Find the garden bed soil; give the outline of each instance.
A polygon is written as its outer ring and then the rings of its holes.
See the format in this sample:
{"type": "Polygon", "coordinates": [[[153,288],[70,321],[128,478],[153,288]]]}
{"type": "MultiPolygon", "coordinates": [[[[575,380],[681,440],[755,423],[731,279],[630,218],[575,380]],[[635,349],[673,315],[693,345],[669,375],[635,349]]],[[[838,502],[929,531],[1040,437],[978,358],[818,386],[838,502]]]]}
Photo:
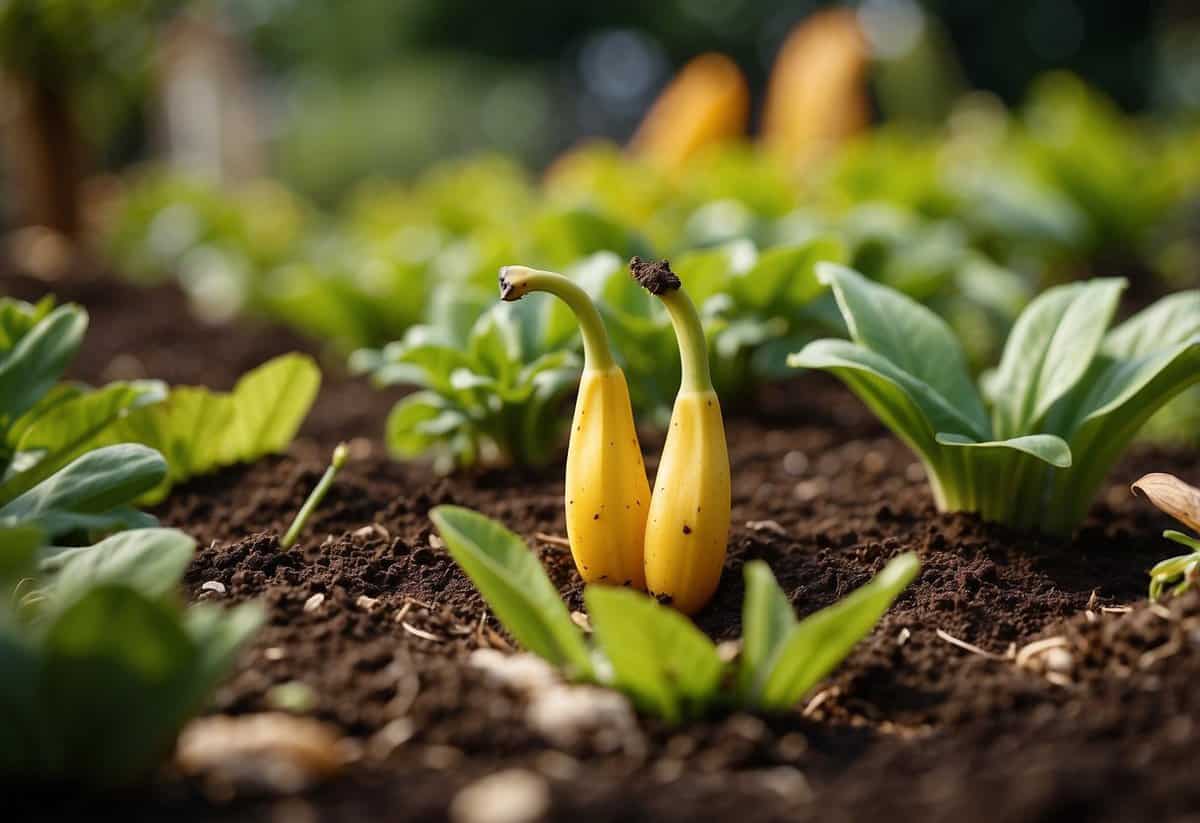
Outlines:
{"type": "MultiPolygon", "coordinates": [[[[382,422],[397,393],[379,394],[357,380],[331,373],[301,438],[288,453],[179,487],[157,514],[196,537],[201,546],[185,580],[189,598],[263,602],[269,618],[210,710],[237,713],[271,709],[275,685],[300,680],[316,697],[311,713],[359,742],[360,759],[326,784],[297,797],[218,796],[167,768],[149,787],[111,798],[126,820],[437,820],[464,786],[500,769],[526,769],[549,793],[548,819],[583,821],[681,820],[980,821],[1199,819],[1200,794],[1192,763],[1200,744],[1200,594],[1152,607],[1144,601],[1147,568],[1172,550],[1159,536],[1167,521],[1128,492],[1128,483],[1150,469],[1200,477],[1200,458],[1193,452],[1139,448],[1121,464],[1084,527],[1072,541],[1051,540],[935,511],[919,465],[847,392],[820,375],[766,391],[756,415],[727,421],[733,476],[733,524],[726,571],[717,597],[696,619],[718,641],[739,636],[743,563],[765,558],[801,615],[831,604],[907,549],[919,553],[924,570],[871,635],[799,711],[779,717],[725,714],[672,729],[645,718],[632,730],[611,729],[556,748],[526,723],[524,697],[488,680],[467,658],[478,647],[508,648],[503,632],[432,533],[427,511],[444,502],[473,507],[499,519],[530,542],[573,609],[581,608],[581,586],[567,551],[551,538],[564,535],[561,465],[541,471],[475,471],[439,478],[425,464],[390,462],[379,441],[382,422]],[[325,467],[329,447],[353,437],[353,455],[296,549],[281,553],[276,541],[325,467]],[[1027,643],[1047,638],[1054,654],[1030,655],[1027,643]],[[210,580],[224,584],[223,595],[205,589],[210,580]]],[[[142,375],[227,388],[241,372],[276,354],[312,345],[266,324],[210,327],[189,316],[183,296],[170,287],[137,290],[100,281],[74,281],[58,290],[92,310],[92,329],[74,375],[93,380],[142,375]]],[[[44,819],[78,815],[84,801],[64,796],[27,795],[44,819]]],[[[2,282],[6,292],[37,298],[46,286],[8,274],[2,282]]],[[[647,437],[648,467],[653,471],[660,441],[647,437]]]]}

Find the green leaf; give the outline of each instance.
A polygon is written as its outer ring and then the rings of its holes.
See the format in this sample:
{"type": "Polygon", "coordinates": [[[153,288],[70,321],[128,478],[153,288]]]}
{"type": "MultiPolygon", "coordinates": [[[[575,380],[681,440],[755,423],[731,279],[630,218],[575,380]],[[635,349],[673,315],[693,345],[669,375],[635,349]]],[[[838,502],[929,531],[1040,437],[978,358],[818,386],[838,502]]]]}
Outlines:
{"type": "MultiPolygon", "coordinates": [[[[231,394],[234,410],[233,428],[227,434],[226,447],[221,453],[221,463],[251,462],[265,455],[281,452],[291,443],[316,398],[321,382],[321,373],[315,361],[307,355],[292,353],[275,358],[243,375],[238,381],[231,394]]],[[[205,444],[211,448],[218,444],[205,444]]]]}
{"type": "MultiPolygon", "coordinates": [[[[953,409],[966,426],[944,427],[935,422],[938,429],[990,439],[990,427],[982,401],[971,379],[962,347],[947,324],[929,309],[893,290],[871,282],[848,268],[834,264],[822,264],[817,268],[820,279],[831,286],[853,340],[863,348],[884,357],[893,364],[895,373],[908,376],[903,382],[909,392],[918,383],[929,388],[920,395],[938,397],[941,405],[953,409]]],[[[915,397],[923,406],[925,401],[915,397]]]]}
{"type": "Polygon", "coordinates": [[[117,583],[129,586],[151,598],[160,598],[175,590],[194,553],[195,541],[181,532],[170,529],[142,529],[114,535],[92,546],[80,547],[57,554],[42,563],[41,571],[52,575],[50,582],[51,598],[62,605],[72,603],[90,588],[102,583],[117,583]]]}
{"type": "Polygon", "coordinates": [[[127,504],[162,482],[167,472],[166,462],[158,452],[137,444],[121,444],[102,448],[86,453],[46,480],[0,507],[0,518],[12,518],[40,525],[51,539],[79,528],[79,521],[74,516],[102,515],[127,504]]]}
{"type": "MultiPolygon", "coordinates": [[[[39,550],[44,544],[45,535],[43,531],[35,525],[11,521],[0,522],[0,589],[7,592],[14,582],[31,574],[36,566],[36,557],[39,550]]],[[[4,609],[0,605],[0,613],[4,609]]]]}
{"type": "Polygon", "coordinates": [[[0,354],[8,352],[31,330],[53,310],[55,301],[53,296],[48,296],[35,304],[7,297],[0,298],[0,354]]]}
{"type": "Polygon", "coordinates": [[[434,392],[422,391],[408,396],[398,403],[390,412],[386,423],[386,440],[389,450],[398,457],[409,458],[419,456],[429,449],[438,440],[437,436],[425,429],[424,425],[436,419],[446,411],[442,398],[434,392]]]}
{"type": "Polygon", "coordinates": [[[597,642],[612,668],[612,685],[633,698],[640,708],[673,723],[702,712],[713,703],[720,687],[723,665],[712,642],[683,615],[645,595],[626,589],[592,585],[585,590],[585,600],[597,642]]]}
{"type": "Polygon", "coordinates": [[[767,564],[762,561],[754,561],[746,564],[744,571],[745,587],[742,616],[742,649],[738,674],[738,693],[743,701],[754,704],[762,690],[774,664],[797,623],[792,607],[767,564]]]}
{"type": "Polygon", "coordinates": [[[66,398],[41,414],[38,419],[24,430],[17,445],[20,455],[30,455],[36,460],[32,466],[9,477],[0,486],[0,501],[9,500],[47,478],[94,446],[105,431],[134,410],[161,402],[167,395],[166,385],[158,381],[138,381],[130,383],[113,383],[95,391],[66,398]]]}
{"type": "Polygon", "coordinates": [[[0,428],[7,427],[32,408],[55,384],[80,347],[88,322],[87,314],[82,308],[72,305],[64,305],[53,311],[21,337],[15,346],[0,356],[0,428]]]}
{"type": "Polygon", "coordinates": [[[972,441],[959,435],[940,433],[935,436],[938,443],[945,446],[984,449],[1008,449],[1030,455],[1057,468],[1069,468],[1072,464],[1072,456],[1070,448],[1066,442],[1056,435],[1030,435],[1003,440],[982,442],[972,441]]]}
{"type": "Polygon", "coordinates": [[[198,387],[173,387],[165,401],[132,411],[104,432],[103,440],[145,444],[163,453],[170,467],[169,475],[143,499],[146,503],[161,500],[175,483],[233,464],[251,462],[269,454],[281,452],[290,444],[316,398],[321,378],[316,362],[306,355],[291,354],[278,357],[244,374],[229,394],[198,387]]]}
{"type": "Polygon", "coordinates": [[[817,236],[799,245],[775,246],[762,251],[753,265],[746,271],[732,278],[729,288],[738,303],[757,310],[777,313],[806,304],[822,293],[825,287],[817,277],[816,266],[822,262],[843,263],[848,257],[844,242],[834,236],[817,236]]]}
{"type": "Polygon", "coordinates": [[[1036,298],[1018,318],[1008,338],[1000,365],[987,387],[993,403],[995,433],[1000,438],[1014,437],[1033,430],[1058,400],[1069,392],[1084,376],[1098,351],[1126,284],[1124,280],[1109,278],[1052,288],[1036,298]]]}
{"type": "Polygon", "coordinates": [[[580,631],[571,620],[557,589],[546,575],[536,557],[519,537],[496,522],[468,509],[454,506],[438,506],[429,513],[452,557],[470,578],[499,619],[520,644],[557,666],[574,669],[579,677],[590,677],[592,670],[588,650],[580,631]]]}
{"type": "Polygon", "coordinates": [[[848,341],[832,339],[811,342],[804,349],[788,358],[788,364],[794,367],[821,369],[834,373],[876,413],[882,421],[912,448],[928,460],[934,460],[938,451],[935,436],[937,432],[960,433],[974,440],[989,440],[988,434],[974,431],[974,421],[963,417],[949,401],[928,385],[900,369],[884,356],[848,341]]]}
{"type": "Polygon", "coordinates": [[[808,617],[793,627],[781,643],[776,637],[773,655],[763,665],[767,673],[755,675],[755,681],[761,683],[753,698],[755,703],[765,709],[783,711],[792,707],[823,678],[828,675],[873,628],[895,599],[917,575],[920,565],[915,554],[907,553],[895,558],[869,582],[838,602],[808,617]]]}

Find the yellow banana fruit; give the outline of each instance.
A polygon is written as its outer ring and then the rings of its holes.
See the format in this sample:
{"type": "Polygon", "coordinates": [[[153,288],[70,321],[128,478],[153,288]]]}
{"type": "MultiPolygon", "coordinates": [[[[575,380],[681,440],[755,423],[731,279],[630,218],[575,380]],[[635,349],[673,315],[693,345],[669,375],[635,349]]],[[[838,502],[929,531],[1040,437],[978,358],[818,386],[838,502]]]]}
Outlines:
{"type": "Polygon", "coordinates": [[[680,171],[690,158],[706,147],[740,138],[746,134],[750,110],[750,95],[745,79],[735,63],[729,58],[719,53],[707,53],[694,58],[684,66],[655,102],[639,127],[629,145],[632,152],[669,171],[680,171]]]}
{"type": "Polygon", "coordinates": [[[585,291],[563,275],[518,266],[508,266],[500,270],[501,299],[515,301],[531,291],[546,291],[565,301],[579,321],[584,347],[584,366],[571,430],[566,469],[565,496],[568,540],[578,571],[585,582],[646,588],[643,567],[644,534],[651,495],[633,417],[626,378],[612,356],[602,319],[585,291]]]}
{"type": "Polygon", "coordinates": [[[667,262],[646,262],[634,257],[630,270],[641,285],[664,302],[674,326],[681,354],[682,376],[654,485],[645,532],[645,575],[648,592],[663,598],[684,614],[693,614],[705,606],[717,588],[724,563],[731,516],[731,481],[728,453],[719,401],[712,387],[707,358],[707,345],[696,309],[667,262]]]}

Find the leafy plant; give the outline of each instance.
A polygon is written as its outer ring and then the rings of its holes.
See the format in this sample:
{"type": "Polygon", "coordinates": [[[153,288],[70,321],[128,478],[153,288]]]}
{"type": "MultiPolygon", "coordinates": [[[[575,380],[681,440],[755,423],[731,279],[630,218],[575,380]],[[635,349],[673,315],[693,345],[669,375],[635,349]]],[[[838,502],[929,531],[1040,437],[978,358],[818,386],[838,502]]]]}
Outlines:
{"type": "Polygon", "coordinates": [[[286,450],[309,412],[320,387],[321,373],[315,361],[307,355],[293,353],[276,357],[241,376],[230,393],[189,386],[172,387],[165,401],[131,411],[104,432],[101,441],[140,443],[160,451],[169,463],[168,475],[142,499],[154,503],[164,498],[174,484],[238,463],[246,463],[286,450]]]}
{"type": "Polygon", "coordinates": [[[262,619],[258,608],[247,604],[228,611],[203,604],[181,610],[174,602],[175,589],[194,551],[194,541],[176,530],[148,529],[122,533],[93,546],[56,553],[46,550],[43,531],[32,525],[7,522],[0,529],[0,667],[6,673],[0,686],[0,776],[7,780],[33,780],[91,787],[122,786],[144,777],[169,750],[184,721],[198,710],[262,619]]]}
{"type": "Polygon", "coordinates": [[[351,359],[352,370],[370,374],[379,385],[416,385],[423,389],[401,400],[388,417],[386,439],[391,451],[401,458],[433,453],[442,471],[459,464],[492,463],[539,464],[557,453],[565,425],[561,404],[579,380],[580,359],[540,322],[543,303],[532,298],[519,304],[496,306],[480,315],[463,340],[456,340],[452,329],[429,326],[413,327],[403,339],[380,350],[359,350],[351,359]]]}
{"type": "MultiPolygon", "coordinates": [[[[1144,476],[1134,483],[1131,487],[1135,494],[1140,493],[1159,509],[1200,534],[1200,490],[1185,483],[1172,475],[1161,473],[1152,473],[1144,476]]],[[[1179,594],[1191,588],[1200,578],[1200,538],[1175,530],[1167,530],[1162,534],[1167,539],[1189,548],[1189,553],[1164,560],[1150,570],[1149,598],[1156,601],[1168,587],[1173,594],[1179,594]]]]}
{"type": "Polygon", "coordinates": [[[628,694],[641,709],[675,723],[725,705],[783,712],[792,708],[845,658],[856,643],[872,629],[893,601],[916,576],[920,563],[911,552],[895,558],[872,580],[841,601],[799,621],[766,563],[758,561],[746,565],[746,597],[743,609],[743,650],[735,664],[724,664],[711,640],[678,612],[632,590],[590,585],[584,595],[596,639],[592,647],[571,619],[557,591],[523,540],[497,523],[473,511],[453,506],[438,506],[430,514],[452,557],[473,581],[492,610],[520,644],[562,670],[572,679],[605,684],[628,694]]]}
{"type": "Polygon", "coordinates": [[[1124,280],[1099,279],[1050,289],[1033,301],[1016,322],[998,368],[984,378],[981,393],[970,379],[962,347],[943,320],[914,301],[841,266],[824,265],[818,275],[832,287],[852,340],[825,339],[810,344],[788,361],[794,366],[828,370],[844,381],[923,460],[938,508],[978,512],[986,519],[1065,535],[1079,523],[1114,462],[1150,415],[1173,396],[1200,379],[1200,292],[1182,292],[1166,298],[1109,331],[1124,280]]]}

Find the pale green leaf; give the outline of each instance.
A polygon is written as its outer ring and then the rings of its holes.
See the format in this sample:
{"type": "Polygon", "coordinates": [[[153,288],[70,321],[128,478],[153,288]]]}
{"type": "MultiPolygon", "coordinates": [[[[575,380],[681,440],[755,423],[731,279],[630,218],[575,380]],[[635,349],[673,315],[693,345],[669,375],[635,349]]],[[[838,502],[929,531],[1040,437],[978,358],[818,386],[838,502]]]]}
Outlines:
{"type": "Polygon", "coordinates": [[[585,592],[585,600],[596,640],[612,668],[612,685],[630,696],[639,707],[673,723],[703,711],[714,701],[721,683],[723,665],[712,642],[683,615],[645,595],[628,589],[590,585],[585,592]]]}
{"type": "Polygon", "coordinates": [[[573,668],[579,676],[590,676],[592,669],[588,650],[580,631],[571,620],[557,589],[546,575],[536,557],[519,537],[499,524],[474,511],[454,506],[438,506],[429,513],[452,557],[470,578],[502,623],[524,647],[556,666],[573,668]]]}
{"type": "Polygon", "coordinates": [[[34,406],[58,381],[66,367],[79,349],[88,324],[88,316],[82,308],[74,305],[64,305],[51,312],[22,336],[12,348],[0,356],[0,428],[6,428],[34,406]]]}
{"type": "Polygon", "coordinates": [[[762,561],[754,561],[746,564],[744,571],[745,587],[742,615],[742,648],[738,676],[738,691],[743,701],[753,705],[764,686],[773,666],[797,622],[791,605],[767,564],[762,561]]]}

